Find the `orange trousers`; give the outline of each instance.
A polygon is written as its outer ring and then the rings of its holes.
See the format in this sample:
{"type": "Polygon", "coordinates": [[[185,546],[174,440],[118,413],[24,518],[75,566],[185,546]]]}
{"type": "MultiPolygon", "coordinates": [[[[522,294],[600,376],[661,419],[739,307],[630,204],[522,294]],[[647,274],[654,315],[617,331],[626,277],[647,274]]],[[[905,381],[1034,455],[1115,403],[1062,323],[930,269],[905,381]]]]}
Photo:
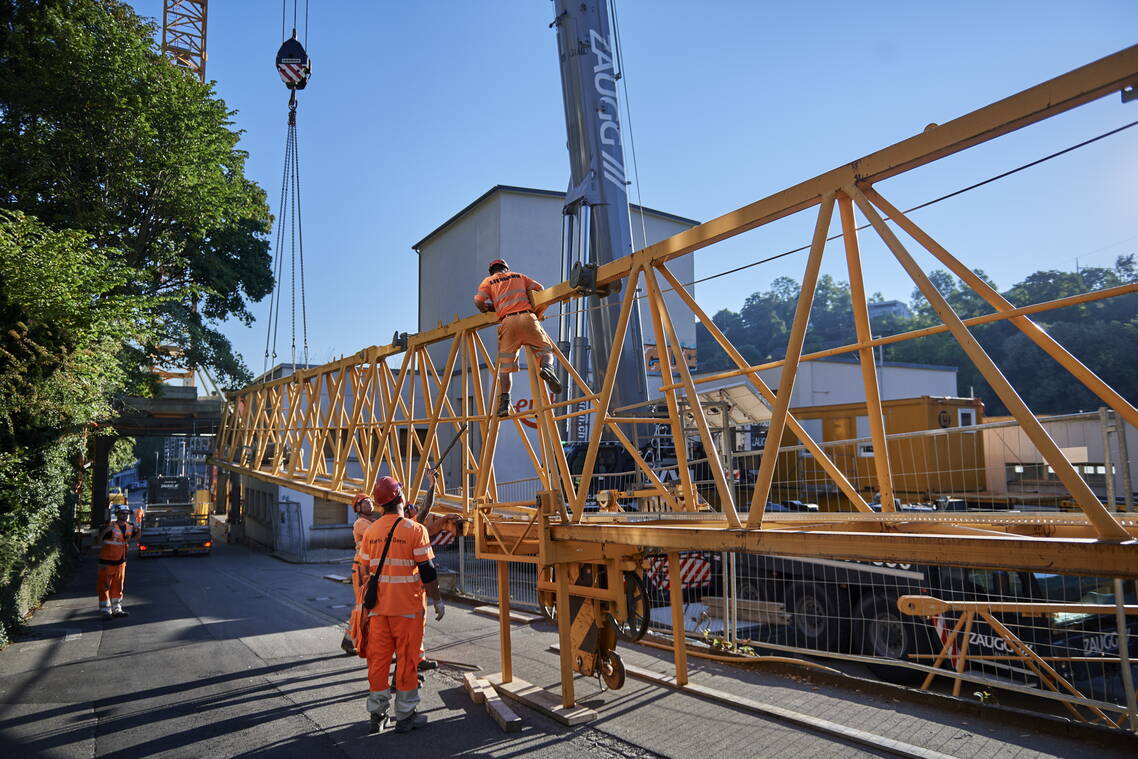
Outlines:
{"type": "Polygon", "coordinates": [[[97,588],[98,597],[101,602],[122,598],[125,575],[125,563],[117,565],[100,565],[97,577],[97,588]]]}
{"type": "Polygon", "coordinates": [[[418,666],[423,634],[423,616],[421,612],[412,617],[383,615],[373,616],[368,619],[367,630],[367,656],[369,692],[387,691],[390,687],[389,673],[393,654],[397,659],[395,687],[399,692],[418,689],[418,666]]]}

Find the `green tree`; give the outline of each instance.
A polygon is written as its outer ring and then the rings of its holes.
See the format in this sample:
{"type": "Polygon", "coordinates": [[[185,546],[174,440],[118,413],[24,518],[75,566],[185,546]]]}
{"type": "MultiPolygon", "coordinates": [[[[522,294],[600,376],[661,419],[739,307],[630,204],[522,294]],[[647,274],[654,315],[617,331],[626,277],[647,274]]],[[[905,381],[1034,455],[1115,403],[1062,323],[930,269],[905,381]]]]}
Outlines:
{"type": "Polygon", "coordinates": [[[72,230],[54,231],[23,214],[0,211],[0,358],[0,645],[11,627],[46,594],[68,554],[77,499],[86,489],[82,464],[90,436],[100,433],[93,423],[110,415],[109,398],[128,382],[127,366],[119,357],[125,346],[149,340],[157,327],[157,300],[124,292],[134,273],[116,252],[95,247],[90,234],[72,230]]]}
{"type": "Polygon", "coordinates": [[[240,133],[232,128],[231,113],[209,85],[168,63],[155,48],[152,25],[118,0],[0,0],[0,167],[0,206],[32,214],[51,227],[89,231],[92,243],[134,272],[119,288],[124,293],[167,296],[160,307],[161,329],[129,355],[139,370],[163,359],[158,344],[179,345],[192,363],[212,366],[221,382],[235,385],[248,380],[248,371],[215,324],[228,317],[250,321],[247,303],[267,296],[273,285],[268,244],[270,218],[264,192],[244,175],[245,153],[237,148],[240,133]]]}
{"type": "MultiPolygon", "coordinates": [[[[1126,398],[1138,398],[1138,376],[1133,370],[1132,356],[1138,354],[1138,294],[1131,294],[1040,313],[1032,318],[1126,398]]],[[[973,328],[971,332],[1035,413],[1062,413],[1097,408],[1102,402],[1006,320],[973,328]]],[[[790,278],[778,278],[768,290],[749,295],[739,313],[723,309],[713,319],[752,364],[783,357],[799,293],[799,284],[790,278]]],[[[1084,292],[1138,282],[1138,269],[1133,255],[1120,257],[1112,267],[1082,269],[1078,272],[1042,271],[1033,273],[1002,294],[1015,305],[1035,304],[1084,292]]],[[[983,401],[988,415],[1002,415],[1009,412],[951,334],[943,333],[892,344],[883,350],[887,360],[957,367],[958,395],[974,394],[983,401]]],[[[804,350],[808,352],[855,342],[848,284],[823,275],[816,290],[804,350]]],[[[955,312],[964,319],[992,312],[991,307],[972,289],[949,272],[933,270],[928,277],[955,312]]],[[[873,320],[874,335],[889,335],[938,325],[942,322],[919,290],[914,291],[911,303],[912,316],[906,319],[891,315],[873,320]]],[[[706,330],[697,329],[697,348],[702,372],[729,368],[724,353],[710,343],[706,330]]],[[[997,286],[979,269],[974,272],[993,288],[997,286]]]]}

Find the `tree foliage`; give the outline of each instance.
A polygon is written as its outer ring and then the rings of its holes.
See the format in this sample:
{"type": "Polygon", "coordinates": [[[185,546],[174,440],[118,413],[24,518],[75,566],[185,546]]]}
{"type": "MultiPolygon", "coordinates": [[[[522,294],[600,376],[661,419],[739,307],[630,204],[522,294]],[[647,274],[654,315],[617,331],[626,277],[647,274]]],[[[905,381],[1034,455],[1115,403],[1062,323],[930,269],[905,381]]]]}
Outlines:
{"type": "Polygon", "coordinates": [[[97,424],[111,416],[110,398],[123,391],[146,392],[154,383],[149,369],[170,359],[159,346],[176,345],[193,365],[210,366],[222,384],[243,384],[250,374],[216,326],[224,318],[250,319],[247,304],[270,293],[273,282],[268,251],[269,214],[263,190],[244,176],[244,158],[227,108],[211,88],[166,61],[156,49],[153,27],[120,0],[0,0],[0,291],[0,638],[43,598],[74,548],[72,540],[77,501],[91,488],[85,474],[93,436],[105,433],[97,424]]]}
{"type": "MultiPolygon", "coordinates": [[[[1138,399],[1138,377],[1133,369],[1133,356],[1138,354],[1138,294],[1131,294],[1039,313],[1032,318],[1073,354],[1126,398],[1138,399]]],[[[971,332],[1035,413],[1060,413],[1097,408],[1102,402],[1007,321],[974,327],[971,332]]],[[[752,365],[783,358],[801,286],[785,276],[774,281],[768,290],[750,295],[738,313],[725,309],[714,315],[713,320],[752,365]]],[[[1112,268],[1085,268],[1077,272],[1037,271],[1002,294],[1016,306],[1039,303],[1091,291],[1138,282],[1138,269],[1133,255],[1119,257],[1112,268]]],[[[952,366],[958,369],[958,395],[981,397],[989,415],[1007,414],[1006,408],[951,335],[946,333],[896,343],[883,349],[885,360],[952,366]]],[[[818,283],[805,342],[805,353],[856,342],[848,284],[823,275],[818,283]]],[[[928,276],[956,313],[965,319],[993,312],[983,299],[954,275],[938,270],[928,276]]],[[[886,316],[873,319],[873,332],[877,337],[939,325],[941,321],[919,290],[914,290],[910,303],[911,317],[886,316]]],[[[697,326],[697,347],[701,370],[712,371],[734,367],[702,325],[697,326]]],[[[994,288],[995,284],[982,271],[975,272],[994,288]]]]}
{"type": "Polygon", "coordinates": [[[141,368],[161,359],[158,344],[176,345],[188,352],[189,361],[213,367],[220,381],[238,384],[249,379],[246,368],[213,324],[228,317],[250,320],[247,303],[269,294],[272,286],[268,240],[270,218],[263,190],[243,175],[246,154],[237,148],[240,133],[232,129],[231,113],[210,86],[168,63],[155,47],[152,25],[117,0],[0,0],[0,141],[0,206],[23,211],[55,229],[85,229],[93,245],[129,268],[133,276],[120,287],[126,293],[169,296],[161,304],[161,329],[133,357],[141,368]]]}

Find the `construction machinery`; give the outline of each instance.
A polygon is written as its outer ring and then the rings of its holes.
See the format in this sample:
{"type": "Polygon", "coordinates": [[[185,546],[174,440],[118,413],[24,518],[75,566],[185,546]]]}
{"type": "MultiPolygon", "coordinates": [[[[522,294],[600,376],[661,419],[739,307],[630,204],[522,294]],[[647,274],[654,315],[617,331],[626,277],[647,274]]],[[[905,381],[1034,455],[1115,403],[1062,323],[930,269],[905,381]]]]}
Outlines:
{"type": "Polygon", "coordinates": [[[192,489],[189,476],[154,476],[148,482],[147,506],[142,521],[143,533],[139,545],[139,557],[147,557],[175,554],[208,555],[211,551],[212,541],[209,519],[209,490],[192,489]]]}

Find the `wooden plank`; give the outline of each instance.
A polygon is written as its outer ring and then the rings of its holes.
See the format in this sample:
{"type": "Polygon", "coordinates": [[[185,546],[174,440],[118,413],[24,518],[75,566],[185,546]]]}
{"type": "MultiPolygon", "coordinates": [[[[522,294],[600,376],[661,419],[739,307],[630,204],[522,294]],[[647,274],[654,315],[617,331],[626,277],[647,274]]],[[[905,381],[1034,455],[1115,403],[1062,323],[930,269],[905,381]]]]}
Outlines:
{"type": "MultiPolygon", "coordinates": [[[[539,615],[530,614],[510,608],[509,615],[511,621],[520,624],[531,624],[544,618],[539,615]]],[[[474,607],[474,612],[488,617],[499,618],[499,606],[485,605],[474,607]]]]}
{"type": "Polygon", "coordinates": [[[503,696],[514,700],[538,711],[568,726],[581,724],[595,720],[598,716],[595,710],[580,706],[562,707],[560,698],[537,686],[515,677],[512,682],[503,684],[499,673],[488,674],[485,679],[503,696]]]}
{"type": "MultiPolygon", "coordinates": [[[[736,605],[738,619],[743,621],[782,625],[788,624],[790,618],[782,603],[741,599],[736,599],[736,605]]],[[[724,618],[724,598],[715,596],[704,596],[699,601],[706,606],[708,614],[713,617],[724,618]]]]}
{"type": "Polygon", "coordinates": [[[521,730],[522,721],[520,716],[509,707],[498,695],[491,686],[485,692],[484,704],[487,712],[491,717],[501,728],[505,732],[517,732],[521,730]]]}
{"type": "Polygon", "coordinates": [[[889,738],[810,715],[696,684],[679,685],[673,676],[660,674],[625,662],[625,669],[627,674],[638,679],[678,690],[711,701],[803,727],[821,733],[911,759],[952,759],[951,755],[889,738]]]}

